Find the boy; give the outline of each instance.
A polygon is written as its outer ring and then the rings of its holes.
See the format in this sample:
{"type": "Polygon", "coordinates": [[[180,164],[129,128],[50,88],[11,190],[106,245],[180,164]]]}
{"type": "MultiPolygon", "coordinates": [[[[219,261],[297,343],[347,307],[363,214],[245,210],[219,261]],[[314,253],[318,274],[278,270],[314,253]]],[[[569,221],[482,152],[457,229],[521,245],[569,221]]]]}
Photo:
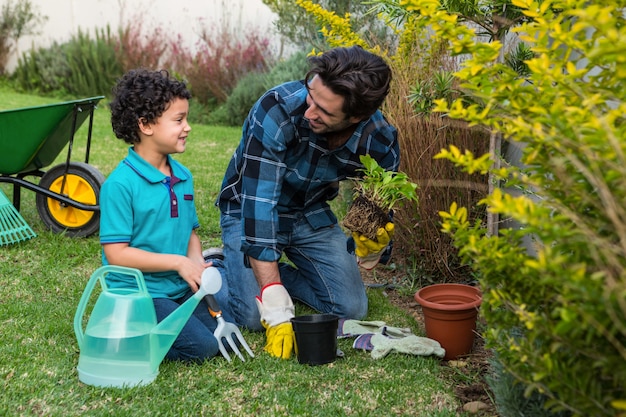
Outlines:
{"type": "MultiPolygon", "coordinates": [[[[116,167],[102,187],[100,197],[101,216],[100,239],[103,250],[103,263],[140,269],[145,278],[147,288],[153,300],[159,323],[198,290],[203,270],[211,264],[204,262],[200,240],[195,231],[199,226],[194,200],[193,180],[190,171],[172,158],[171,154],[184,153],[190,128],[187,119],[191,95],[184,83],[173,78],[165,71],[151,71],[140,69],[128,71],[113,89],[113,98],[110,105],[112,127],[116,136],[131,145],[126,158],[116,167]]],[[[217,323],[209,313],[204,299],[198,306],[166,355],[168,360],[201,361],[218,354],[218,343],[213,334],[217,323]]],[[[136,287],[133,278],[117,274],[109,274],[106,281],[111,288],[136,287]]]]}

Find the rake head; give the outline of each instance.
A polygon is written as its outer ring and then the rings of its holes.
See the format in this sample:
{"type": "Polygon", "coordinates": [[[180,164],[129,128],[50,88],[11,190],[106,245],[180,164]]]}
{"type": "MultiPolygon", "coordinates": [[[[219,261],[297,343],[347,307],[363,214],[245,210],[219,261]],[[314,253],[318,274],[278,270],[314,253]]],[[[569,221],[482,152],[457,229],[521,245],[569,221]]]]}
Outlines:
{"type": "Polygon", "coordinates": [[[11,203],[5,194],[0,189],[0,246],[2,246],[17,243],[37,236],[11,203]]]}

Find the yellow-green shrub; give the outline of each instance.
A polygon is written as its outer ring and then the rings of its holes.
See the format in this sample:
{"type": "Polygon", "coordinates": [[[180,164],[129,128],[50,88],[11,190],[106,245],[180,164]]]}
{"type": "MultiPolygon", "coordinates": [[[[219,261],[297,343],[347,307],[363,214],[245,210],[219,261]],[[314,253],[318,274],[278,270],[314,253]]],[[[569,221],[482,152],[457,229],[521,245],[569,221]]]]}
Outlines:
{"type": "Polygon", "coordinates": [[[463,80],[463,88],[481,101],[482,105],[440,101],[437,110],[478,125],[487,126],[525,145],[522,161],[524,167],[508,166],[496,169],[492,157],[478,156],[452,146],[441,151],[438,157],[448,159],[467,172],[492,172],[507,188],[498,188],[481,202],[494,212],[520,223],[520,228],[501,229],[495,237],[488,234],[484,223],[467,221],[467,208],[454,205],[442,214],[444,231],[451,234],[464,259],[476,269],[485,295],[482,311],[488,323],[487,344],[497,350],[500,360],[517,379],[553,398],[552,404],[581,415],[618,415],[626,410],[626,102],[626,54],[626,21],[623,1],[609,3],[598,0],[512,0],[512,6],[520,8],[529,21],[515,30],[536,55],[528,61],[529,77],[521,80],[512,69],[497,62],[501,42],[479,43],[474,33],[441,8],[438,0],[401,0],[403,7],[422,17],[422,24],[433,29],[436,36],[447,40],[454,52],[468,57],[456,75],[463,80]],[[524,245],[530,238],[535,243],[530,251],[524,245]],[[505,192],[515,188],[516,195],[505,192]]]}

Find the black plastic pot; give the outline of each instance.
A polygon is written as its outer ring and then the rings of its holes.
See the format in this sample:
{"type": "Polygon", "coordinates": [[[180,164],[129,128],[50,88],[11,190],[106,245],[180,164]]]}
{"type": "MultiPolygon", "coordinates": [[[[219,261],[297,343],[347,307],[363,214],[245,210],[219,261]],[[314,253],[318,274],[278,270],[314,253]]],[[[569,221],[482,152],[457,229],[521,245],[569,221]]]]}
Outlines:
{"type": "Polygon", "coordinates": [[[296,339],[296,349],[298,362],[302,364],[319,365],[333,362],[337,356],[337,339],[338,317],[332,314],[316,314],[310,315],[297,316],[291,319],[296,339]]]}

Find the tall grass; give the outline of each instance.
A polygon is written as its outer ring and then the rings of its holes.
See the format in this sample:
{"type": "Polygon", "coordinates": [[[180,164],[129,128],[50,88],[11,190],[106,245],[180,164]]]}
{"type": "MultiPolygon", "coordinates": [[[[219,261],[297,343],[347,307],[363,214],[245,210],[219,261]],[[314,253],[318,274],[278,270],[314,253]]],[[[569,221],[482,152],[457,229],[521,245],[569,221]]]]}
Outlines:
{"type": "Polygon", "coordinates": [[[489,144],[489,134],[479,128],[470,128],[462,122],[445,118],[435,114],[417,115],[413,105],[408,99],[417,78],[427,80],[441,69],[452,70],[456,64],[442,47],[432,40],[403,51],[404,55],[397,54],[391,62],[394,76],[392,87],[384,105],[385,117],[398,129],[401,157],[401,170],[407,174],[412,181],[418,184],[419,203],[411,203],[395,213],[394,218],[397,225],[394,241],[394,259],[410,273],[417,286],[446,281],[467,281],[470,274],[469,267],[462,265],[450,238],[442,233],[439,211],[448,210],[452,201],[464,207],[474,207],[469,214],[471,219],[484,218],[486,212],[476,208],[476,202],[486,195],[488,178],[475,175],[471,177],[461,172],[448,162],[432,159],[441,149],[453,144],[462,149],[469,149],[480,155],[487,151],[489,144]]]}

